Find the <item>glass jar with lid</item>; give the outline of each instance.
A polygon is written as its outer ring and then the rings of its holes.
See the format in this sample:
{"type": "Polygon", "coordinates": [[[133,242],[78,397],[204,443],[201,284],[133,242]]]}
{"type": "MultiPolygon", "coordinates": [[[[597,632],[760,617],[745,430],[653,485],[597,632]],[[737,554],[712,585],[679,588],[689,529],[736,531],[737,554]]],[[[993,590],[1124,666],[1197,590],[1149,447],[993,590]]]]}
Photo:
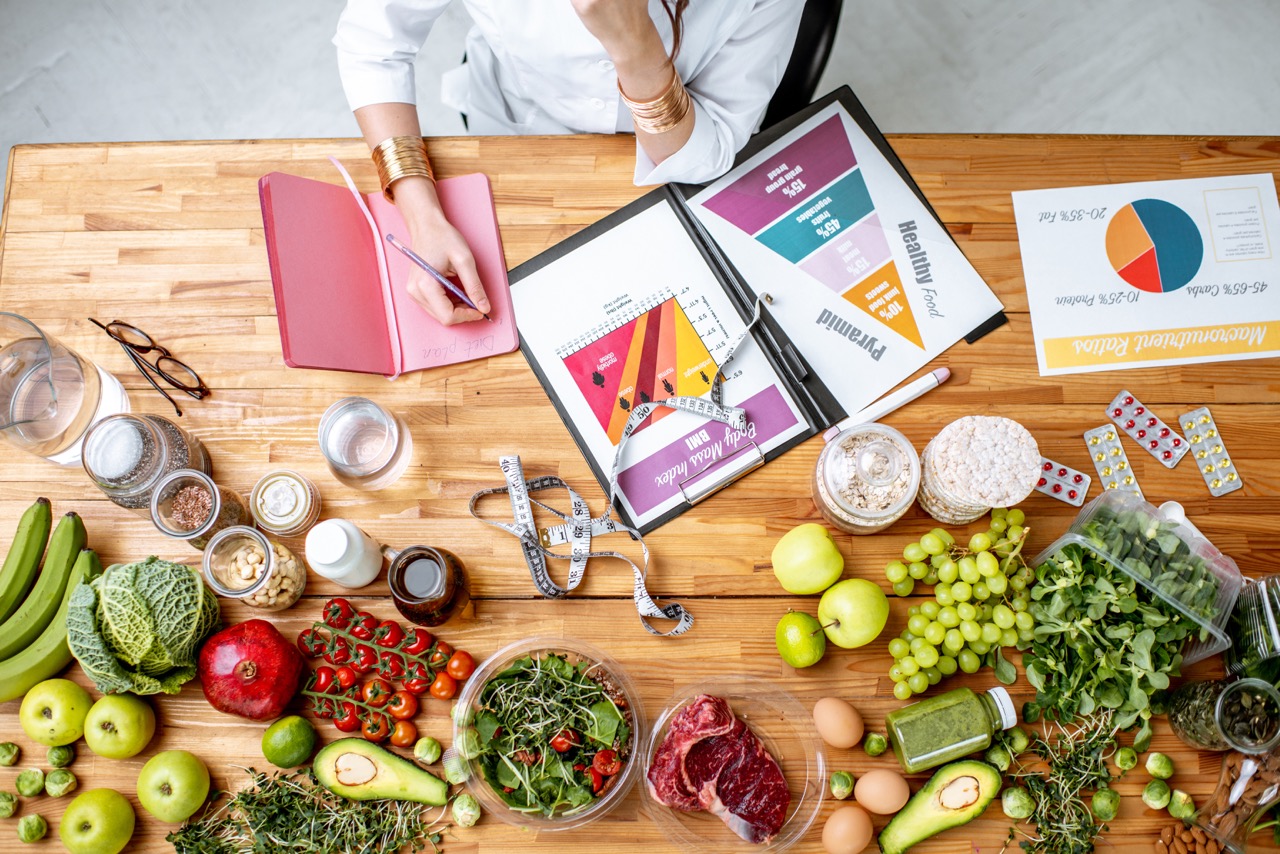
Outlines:
{"type": "Polygon", "coordinates": [[[816,464],[813,481],[814,500],[825,518],[836,527],[852,534],[870,534],[885,529],[902,516],[915,500],[921,479],[920,461],[912,445],[901,432],[873,422],[846,428],[823,448],[816,464]]]}
{"type": "Polygon", "coordinates": [[[310,480],[295,472],[287,470],[277,470],[264,475],[253,488],[249,503],[254,520],[263,531],[285,537],[294,536],[304,533],[316,523],[321,511],[321,497],[318,489],[310,480]]]}
{"type": "Polygon", "coordinates": [[[989,747],[997,733],[1017,725],[1017,715],[1008,692],[1002,687],[996,686],[979,695],[968,688],[959,688],[897,709],[886,716],[885,721],[889,742],[903,769],[910,774],[924,771],[989,747]]]}
{"type": "Polygon", "coordinates": [[[168,418],[150,415],[117,414],[97,422],[86,432],[82,453],[84,471],[114,504],[149,515],[152,491],[163,476],[178,469],[191,469],[210,474],[209,457],[202,443],[168,418]]]}
{"type": "Polygon", "coordinates": [[[189,469],[179,469],[163,477],[156,485],[151,498],[151,518],[157,529],[168,536],[188,541],[195,549],[203,550],[215,533],[227,527],[252,524],[252,517],[248,506],[241,495],[230,489],[216,484],[210,476],[200,471],[189,469]]]}
{"type": "Polygon", "coordinates": [[[251,607],[266,611],[278,611],[292,606],[304,592],[306,581],[305,564],[287,548],[249,526],[233,526],[218,531],[210,540],[205,550],[203,561],[204,576],[211,589],[220,596],[237,599],[251,607]]]}
{"type": "Polygon", "coordinates": [[[1274,685],[1262,679],[1236,679],[1229,677],[1216,680],[1187,682],[1178,688],[1169,699],[1168,716],[1171,729],[1185,743],[1197,749],[1216,751],[1234,750],[1248,754],[1268,753],[1280,745],[1280,693],[1274,685]]]}

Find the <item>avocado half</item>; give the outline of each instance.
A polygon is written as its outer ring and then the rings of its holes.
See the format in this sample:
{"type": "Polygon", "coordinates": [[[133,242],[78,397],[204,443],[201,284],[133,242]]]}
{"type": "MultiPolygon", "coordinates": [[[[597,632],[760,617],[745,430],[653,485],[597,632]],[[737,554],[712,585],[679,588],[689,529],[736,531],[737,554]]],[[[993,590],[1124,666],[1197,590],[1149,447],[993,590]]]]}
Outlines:
{"type": "Polygon", "coordinates": [[[1001,774],[996,768],[984,762],[973,760],[964,760],[948,764],[938,769],[933,776],[894,817],[879,835],[878,841],[883,854],[902,854],[912,846],[945,830],[965,824],[981,815],[1000,791],[1002,784],[1001,774]]]}
{"type": "Polygon", "coordinates": [[[448,801],[448,785],[437,777],[395,754],[365,740],[356,738],[345,738],[331,743],[320,750],[313,760],[313,772],[320,783],[335,794],[353,800],[391,799],[404,800],[435,806],[443,806],[448,801]]]}

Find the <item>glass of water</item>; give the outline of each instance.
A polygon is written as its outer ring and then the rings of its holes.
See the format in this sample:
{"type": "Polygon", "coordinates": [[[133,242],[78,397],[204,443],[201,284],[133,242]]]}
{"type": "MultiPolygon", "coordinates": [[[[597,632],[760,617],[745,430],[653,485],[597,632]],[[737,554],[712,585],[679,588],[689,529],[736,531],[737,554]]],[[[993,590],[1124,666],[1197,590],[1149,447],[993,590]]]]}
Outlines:
{"type": "Polygon", "coordinates": [[[319,428],[319,443],[322,453],[335,477],[348,486],[369,490],[382,489],[394,483],[403,473],[411,458],[412,440],[404,421],[371,400],[360,397],[347,397],[332,404],[321,417],[319,428]]]}

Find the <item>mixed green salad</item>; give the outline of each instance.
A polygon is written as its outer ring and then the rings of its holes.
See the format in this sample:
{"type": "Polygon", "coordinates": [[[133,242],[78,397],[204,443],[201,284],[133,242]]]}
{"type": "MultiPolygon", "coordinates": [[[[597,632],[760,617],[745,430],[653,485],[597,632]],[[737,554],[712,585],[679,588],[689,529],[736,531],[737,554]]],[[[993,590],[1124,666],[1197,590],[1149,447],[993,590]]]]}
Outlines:
{"type": "Polygon", "coordinates": [[[470,712],[470,727],[462,733],[458,750],[464,759],[478,763],[482,776],[495,792],[512,810],[549,817],[573,815],[590,807],[610,788],[630,757],[632,746],[631,714],[622,691],[598,662],[571,662],[566,655],[547,653],[519,658],[485,684],[470,712]]]}

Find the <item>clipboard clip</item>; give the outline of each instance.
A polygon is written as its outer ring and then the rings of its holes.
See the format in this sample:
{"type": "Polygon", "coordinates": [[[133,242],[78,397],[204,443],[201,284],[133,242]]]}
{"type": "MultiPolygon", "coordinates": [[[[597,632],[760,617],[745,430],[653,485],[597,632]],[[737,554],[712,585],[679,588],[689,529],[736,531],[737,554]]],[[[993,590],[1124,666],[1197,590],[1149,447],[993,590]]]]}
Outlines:
{"type": "Polygon", "coordinates": [[[680,494],[690,506],[695,506],[704,500],[748,473],[764,465],[765,456],[756,443],[751,442],[730,456],[714,462],[701,471],[690,476],[679,483],[680,494]],[[721,466],[713,475],[707,475],[707,468],[721,466]]]}

